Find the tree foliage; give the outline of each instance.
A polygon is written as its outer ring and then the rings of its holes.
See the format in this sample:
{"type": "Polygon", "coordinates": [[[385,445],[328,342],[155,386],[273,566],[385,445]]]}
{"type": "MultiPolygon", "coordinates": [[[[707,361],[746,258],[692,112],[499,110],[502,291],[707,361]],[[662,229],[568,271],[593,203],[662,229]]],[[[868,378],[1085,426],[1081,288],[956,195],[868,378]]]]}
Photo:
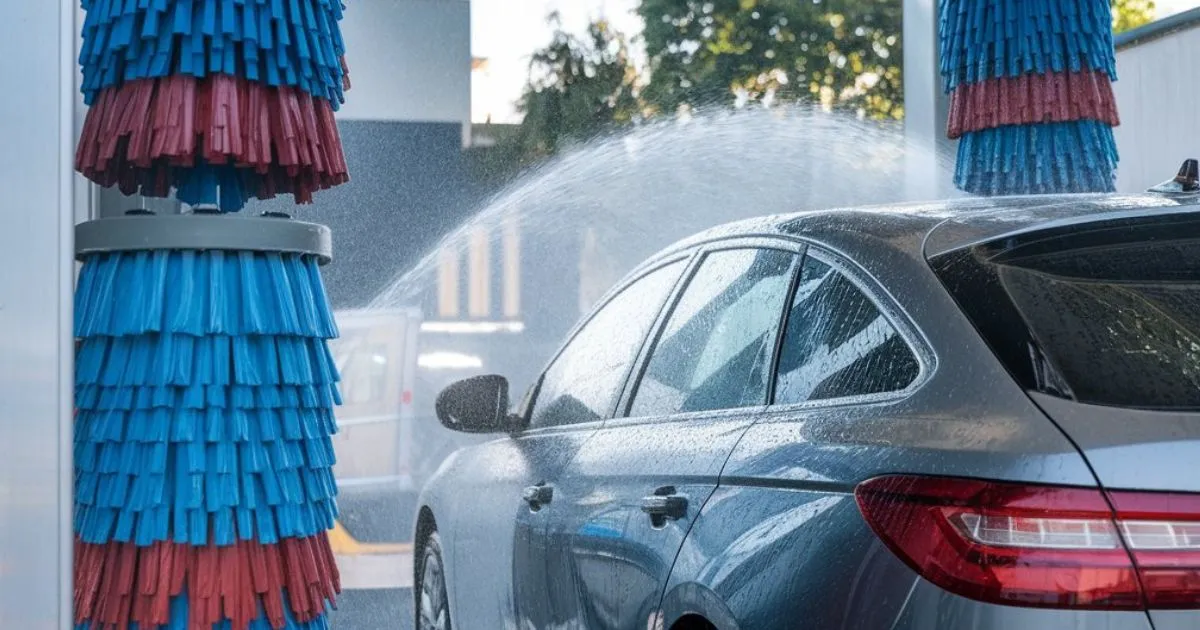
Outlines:
{"type": "MultiPolygon", "coordinates": [[[[832,108],[849,109],[865,117],[896,120],[903,117],[902,47],[903,0],[641,0],[637,12],[644,22],[642,41],[649,64],[648,75],[640,77],[632,62],[627,38],[602,21],[591,24],[581,37],[564,31],[555,13],[548,18],[554,27],[553,40],[531,58],[529,80],[517,107],[525,121],[495,152],[489,161],[517,168],[556,152],[564,141],[585,139],[608,127],[627,123],[643,115],[672,114],[682,107],[758,102],[766,105],[804,100],[832,108]]],[[[1114,30],[1119,32],[1147,23],[1154,17],[1154,0],[1111,0],[1114,30]]]]}
{"type": "Polygon", "coordinates": [[[667,112],[682,105],[718,102],[727,100],[779,102],[807,99],[829,106],[853,107],[868,116],[898,118],[902,116],[901,48],[902,4],[896,0],[825,0],[820,2],[791,0],[642,0],[638,12],[645,22],[644,36],[646,51],[651,61],[651,81],[645,92],[648,103],[667,112]]]}
{"type": "Polygon", "coordinates": [[[529,80],[516,107],[526,122],[516,137],[526,155],[537,157],[554,153],[563,141],[585,139],[612,125],[630,122],[640,109],[636,89],[637,74],[630,59],[627,38],[603,21],[592,23],[582,38],[564,31],[555,13],[548,18],[555,28],[551,44],[532,55],[529,80]]]}
{"type": "Polygon", "coordinates": [[[1118,33],[1138,27],[1148,23],[1154,19],[1155,11],[1155,5],[1154,0],[1111,0],[1113,15],[1113,26],[1114,32],[1118,33]]]}

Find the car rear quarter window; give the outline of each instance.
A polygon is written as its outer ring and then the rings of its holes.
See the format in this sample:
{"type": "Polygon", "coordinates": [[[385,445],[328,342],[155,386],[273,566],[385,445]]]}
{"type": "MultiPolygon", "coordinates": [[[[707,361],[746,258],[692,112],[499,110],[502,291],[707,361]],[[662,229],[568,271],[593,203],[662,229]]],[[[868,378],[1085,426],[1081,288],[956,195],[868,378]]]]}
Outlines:
{"type": "Polygon", "coordinates": [[[920,372],[920,363],[902,336],[860,287],[841,271],[810,254],[805,259],[797,288],[788,315],[777,372],[774,403],[782,405],[869,395],[903,390],[915,381],[920,372]]]}
{"type": "Polygon", "coordinates": [[[535,428],[565,425],[598,420],[609,417],[632,364],[668,296],[681,274],[686,263],[678,261],[651,272],[620,292],[597,311],[563,349],[543,375],[530,416],[530,427],[535,428]]]}
{"type": "Polygon", "coordinates": [[[629,416],[642,417],[765,405],[770,381],[770,368],[788,292],[800,256],[791,252],[769,249],[735,249],[714,252],[707,255],[676,303],[651,354],[633,399],[629,416]]]}

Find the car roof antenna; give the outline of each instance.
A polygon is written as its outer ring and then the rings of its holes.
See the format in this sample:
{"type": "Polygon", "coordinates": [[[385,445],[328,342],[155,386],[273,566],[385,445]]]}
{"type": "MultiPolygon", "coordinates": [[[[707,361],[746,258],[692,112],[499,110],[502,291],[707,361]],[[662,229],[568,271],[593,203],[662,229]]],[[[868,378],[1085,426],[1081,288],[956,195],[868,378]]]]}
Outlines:
{"type": "Polygon", "coordinates": [[[1150,188],[1148,192],[1163,193],[1193,193],[1200,192],[1200,162],[1196,159],[1186,159],[1181,167],[1177,175],[1172,179],[1150,188]]]}

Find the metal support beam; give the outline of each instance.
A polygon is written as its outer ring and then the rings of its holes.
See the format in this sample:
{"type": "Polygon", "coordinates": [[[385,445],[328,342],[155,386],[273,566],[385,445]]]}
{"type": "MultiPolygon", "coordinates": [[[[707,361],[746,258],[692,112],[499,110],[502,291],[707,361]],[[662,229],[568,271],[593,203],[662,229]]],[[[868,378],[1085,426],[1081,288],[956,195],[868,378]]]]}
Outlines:
{"type": "Polygon", "coordinates": [[[940,168],[939,156],[952,158],[954,146],[945,136],[949,101],[942,88],[938,62],[938,23],[937,0],[903,0],[903,68],[905,111],[905,136],[907,145],[905,190],[907,198],[922,200],[949,196],[952,191],[951,175],[940,168]]]}

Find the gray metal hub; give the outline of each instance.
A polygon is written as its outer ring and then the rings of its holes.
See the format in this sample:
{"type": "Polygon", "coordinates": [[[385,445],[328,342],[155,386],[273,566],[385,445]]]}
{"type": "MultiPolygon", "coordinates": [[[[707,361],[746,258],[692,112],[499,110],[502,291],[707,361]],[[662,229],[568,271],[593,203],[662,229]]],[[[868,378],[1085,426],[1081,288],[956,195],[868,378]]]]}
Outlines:
{"type": "Polygon", "coordinates": [[[180,215],[160,215],[132,212],[124,216],[98,219],[78,224],[75,231],[76,257],[81,260],[92,254],[121,251],[172,250],[219,250],[272,252],[316,255],[322,265],[332,261],[331,232],[327,226],[295,220],[283,214],[267,214],[260,216],[197,213],[180,215]]]}

